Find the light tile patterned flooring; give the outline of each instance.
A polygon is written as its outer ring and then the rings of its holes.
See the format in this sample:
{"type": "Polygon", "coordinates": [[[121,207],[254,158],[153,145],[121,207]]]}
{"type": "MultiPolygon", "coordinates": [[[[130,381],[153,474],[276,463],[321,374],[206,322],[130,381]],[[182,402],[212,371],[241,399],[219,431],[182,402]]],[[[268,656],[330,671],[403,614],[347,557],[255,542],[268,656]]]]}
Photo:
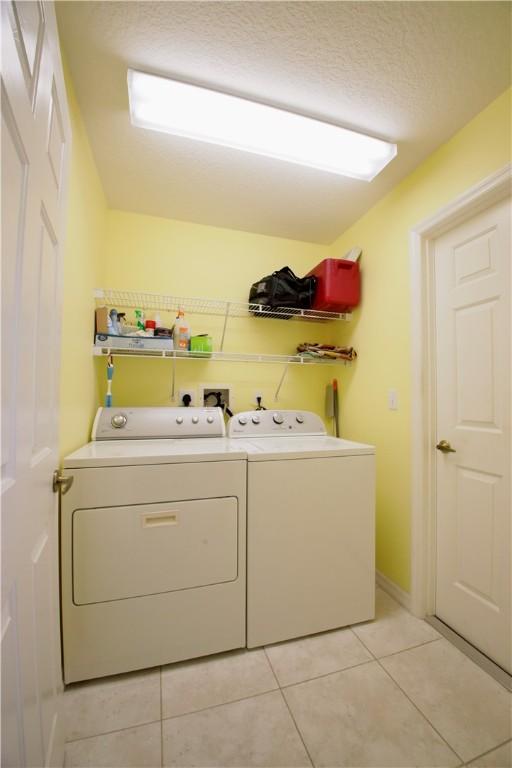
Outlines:
{"type": "Polygon", "coordinates": [[[275,768],[308,766],[437,767],[461,766],[507,768],[512,767],[511,717],[512,697],[507,691],[424,622],[413,617],[385,593],[377,589],[377,618],[372,622],[251,651],[242,650],[145,671],[69,686],[64,695],[68,721],[66,767],[116,768],[218,766],[222,768],[252,766],[275,768]]]}

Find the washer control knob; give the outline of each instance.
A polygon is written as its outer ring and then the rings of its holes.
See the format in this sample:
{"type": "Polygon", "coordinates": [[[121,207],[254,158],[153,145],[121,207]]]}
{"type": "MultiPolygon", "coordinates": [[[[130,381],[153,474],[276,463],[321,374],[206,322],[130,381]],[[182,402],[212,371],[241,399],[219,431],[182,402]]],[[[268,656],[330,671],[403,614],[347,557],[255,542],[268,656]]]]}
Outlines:
{"type": "Polygon", "coordinates": [[[206,420],[208,424],[210,424],[214,423],[214,417],[210,415],[208,415],[206,420]]]}
{"type": "Polygon", "coordinates": [[[241,416],[237,418],[240,425],[245,426],[247,423],[247,419],[245,416],[241,416]]]}
{"type": "Polygon", "coordinates": [[[112,426],[117,429],[122,428],[126,425],[127,421],[127,416],[123,413],[117,413],[112,417],[111,422],[112,426]]]}
{"type": "Polygon", "coordinates": [[[181,416],[177,416],[176,419],[176,423],[180,425],[183,424],[183,417],[181,416]]]}
{"type": "Polygon", "coordinates": [[[252,423],[256,425],[260,423],[260,418],[258,415],[254,415],[252,418],[252,423]]]}
{"type": "Polygon", "coordinates": [[[282,424],[284,420],[284,418],[282,414],[280,413],[274,413],[273,415],[273,419],[274,423],[278,424],[282,424]]]}
{"type": "Polygon", "coordinates": [[[296,418],[297,423],[302,424],[304,423],[304,418],[302,414],[298,414],[297,413],[296,418]]]}
{"type": "Polygon", "coordinates": [[[192,422],[193,424],[197,424],[199,421],[199,417],[194,415],[192,418],[192,422]]]}

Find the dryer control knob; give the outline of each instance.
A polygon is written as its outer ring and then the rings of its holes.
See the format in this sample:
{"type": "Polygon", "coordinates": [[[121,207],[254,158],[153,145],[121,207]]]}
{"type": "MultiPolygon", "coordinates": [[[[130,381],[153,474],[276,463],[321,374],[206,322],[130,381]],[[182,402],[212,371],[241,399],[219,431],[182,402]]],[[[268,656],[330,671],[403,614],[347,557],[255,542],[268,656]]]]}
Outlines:
{"type": "Polygon", "coordinates": [[[302,414],[298,414],[297,413],[296,418],[297,423],[302,424],[304,423],[304,418],[302,414]]]}
{"type": "Polygon", "coordinates": [[[278,424],[282,424],[284,420],[284,418],[282,414],[278,413],[274,413],[273,415],[273,419],[274,423],[278,424]]]}
{"type": "Polygon", "coordinates": [[[197,416],[193,416],[192,418],[192,422],[193,424],[197,424],[199,421],[199,417],[197,416]]]}
{"type": "Polygon", "coordinates": [[[207,417],[207,423],[210,424],[214,423],[214,417],[210,415],[210,416],[207,417]]]}
{"type": "Polygon", "coordinates": [[[238,419],[239,424],[243,426],[245,426],[247,423],[247,418],[243,416],[240,416],[238,419]]]}
{"type": "Polygon", "coordinates": [[[183,422],[183,417],[181,416],[177,416],[176,419],[176,423],[181,425],[183,422]]]}
{"type": "Polygon", "coordinates": [[[260,417],[256,415],[252,417],[252,423],[256,425],[260,423],[260,417]]]}
{"type": "Polygon", "coordinates": [[[112,417],[111,422],[112,426],[117,429],[122,428],[126,425],[127,421],[127,416],[123,413],[117,413],[112,417]]]}

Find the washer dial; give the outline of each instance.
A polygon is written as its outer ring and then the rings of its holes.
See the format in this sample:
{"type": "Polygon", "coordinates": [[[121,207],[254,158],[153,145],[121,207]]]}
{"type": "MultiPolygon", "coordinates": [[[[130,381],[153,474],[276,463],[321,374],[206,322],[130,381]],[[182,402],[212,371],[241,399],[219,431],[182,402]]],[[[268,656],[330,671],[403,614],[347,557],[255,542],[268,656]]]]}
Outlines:
{"type": "Polygon", "coordinates": [[[118,429],[123,428],[126,424],[128,420],[126,414],[122,413],[116,413],[111,419],[111,423],[114,428],[118,429]]]}

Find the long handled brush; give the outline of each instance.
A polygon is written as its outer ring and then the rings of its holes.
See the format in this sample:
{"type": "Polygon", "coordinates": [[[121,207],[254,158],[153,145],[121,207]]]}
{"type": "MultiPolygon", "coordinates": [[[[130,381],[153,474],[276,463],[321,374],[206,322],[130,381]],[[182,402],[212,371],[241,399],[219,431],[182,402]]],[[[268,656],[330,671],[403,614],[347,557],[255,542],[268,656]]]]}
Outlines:
{"type": "Polygon", "coordinates": [[[112,407],[112,381],[114,373],[114,368],[113,359],[111,354],[108,359],[107,368],[107,390],[105,400],[105,407],[112,407]]]}

